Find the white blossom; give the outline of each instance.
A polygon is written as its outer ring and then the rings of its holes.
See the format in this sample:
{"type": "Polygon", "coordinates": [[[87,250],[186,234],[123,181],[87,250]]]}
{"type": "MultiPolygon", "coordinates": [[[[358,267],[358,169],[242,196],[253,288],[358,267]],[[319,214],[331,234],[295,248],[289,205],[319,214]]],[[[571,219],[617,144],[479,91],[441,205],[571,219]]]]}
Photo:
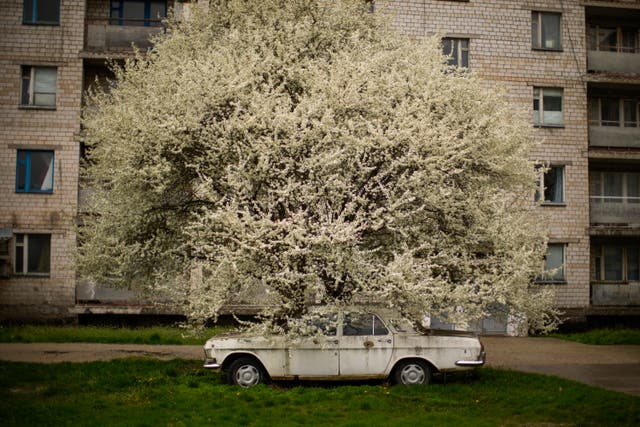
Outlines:
{"type": "Polygon", "coordinates": [[[310,302],[330,306],[380,301],[420,320],[425,314],[470,324],[499,307],[541,329],[553,326],[552,293],[532,283],[540,270],[546,241],[531,208],[536,175],[527,155],[533,143],[521,114],[497,88],[488,88],[474,73],[447,68],[437,37],[411,40],[390,30],[383,16],[371,14],[361,1],[283,0],[212,1],[207,11],[193,10],[189,21],[171,22],[147,56],[140,55],[116,70],[116,86],[108,93],[94,93],[91,108],[85,110],[85,141],[91,149],[85,179],[95,191],[92,209],[79,231],[83,243],[77,254],[81,273],[97,281],[138,287],[152,293],[166,292],[194,320],[215,318],[223,306],[241,295],[254,293],[266,308],[261,318],[269,327],[287,328],[287,322],[307,315],[310,302]]]}

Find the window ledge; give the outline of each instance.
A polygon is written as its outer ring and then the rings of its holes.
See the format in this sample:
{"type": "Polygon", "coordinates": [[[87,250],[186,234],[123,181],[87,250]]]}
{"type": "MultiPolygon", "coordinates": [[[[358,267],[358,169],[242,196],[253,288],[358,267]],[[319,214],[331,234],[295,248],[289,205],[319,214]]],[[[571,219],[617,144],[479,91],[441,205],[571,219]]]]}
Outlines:
{"type": "Polygon", "coordinates": [[[565,125],[559,125],[541,124],[534,124],[533,126],[536,128],[540,128],[559,129],[564,129],[565,127],[565,125]]]}
{"type": "Polygon", "coordinates": [[[564,280],[535,280],[535,284],[544,285],[566,285],[568,281],[564,280]]]}
{"type": "Polygon", "coordinates": [[[51,278],[49,273],[42,274],[32,273],[22,274],[18,274],[14,273],[11,278],[18,279],[47,279],[51,278]]]}
{"type": "Polygon", "coordinates": [[[54,193],[53,190],[49,191],[36,191],[32,190],[26,191],[27,190],[19,191],[21,190],[16,190],[15,193],[18,194],[44,194],[44,195],[48,194],[52,194],[54,193]]]}
{"type": "Polygon", "coordinates": [[[59,21],[57,22],[33,22],[23,21],[22,24],[28,26],[60,26],[60,22],[59,21]]]}
{"type": "Polygon", "coordinates": [[[617,281],[609,280],[611,281],[603,280],[601,281],[591,281],[591,285],[629,285],[629,281],[621,280],[623,281],[617,281]]]}
{"type": "Polygon", "coordinates": [[[51,106],[31,105],[26,105],[22,104],[18,106],[18,109],[27,110],[47,110],[51,111],[56,110],[56,106],[51,106]]]}
{"type": "Polygon", "coordinates": [[[541,205],[539,206],[548,207],[566,207],[566,203],[564,202],[559,203],[549,202],[543,202],[539,204],[541,205]]]}
{"type": "Polygon", "coordinates": [[[561,48],[550,48],[536,47],[532,47],[533,52],[534,51],[553,52],[563,52],[563,49],[561,48]]]}

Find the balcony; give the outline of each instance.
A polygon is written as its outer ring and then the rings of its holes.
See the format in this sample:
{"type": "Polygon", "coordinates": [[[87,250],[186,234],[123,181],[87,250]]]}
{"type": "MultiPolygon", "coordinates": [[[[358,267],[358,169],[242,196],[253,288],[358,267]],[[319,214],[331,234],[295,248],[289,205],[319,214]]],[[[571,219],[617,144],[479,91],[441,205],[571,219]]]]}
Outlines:
{"type": "Polygon", "coordinates": [[[640,53],[632,53],[604,51],[589,50],[587,56],[587,66],[589,71],[599,72],[640,74],[640,53]]]}
{"type": "Polygon", "coordinates": [[[589,146],[594,147],[634,148],[640,149],[640,128],[628,127],[602,126],[591,125],[589,128],[589,146]]]}
{"type": "Polygon", "coordinates": [[[95,19],[85,21],[85,50],[91,52],[132,51],[132,44],[142,50],[148,49],[152,46],[151,37],[165,30],[160,21],[156,20],[132,19],[95,19]]]}
{"type": "Polygon", "coordinates": [[[640,197],[623,197],[601,196],[590,196],[590,220],[591,224],[608,224],[625,225],[631,227],[636,227],[640,226],[640,197]]]}

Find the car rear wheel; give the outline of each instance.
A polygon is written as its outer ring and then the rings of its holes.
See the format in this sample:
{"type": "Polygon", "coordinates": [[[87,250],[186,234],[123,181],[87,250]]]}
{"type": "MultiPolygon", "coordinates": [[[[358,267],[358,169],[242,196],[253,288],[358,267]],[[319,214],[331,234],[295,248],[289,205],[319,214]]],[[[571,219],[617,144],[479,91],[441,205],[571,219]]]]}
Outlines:
{"type": "Polygon", "coordinates": [[[401,361],[395,368],[392,380],[394,384],[412,385],[417,384],[429,384],[431,380],[431,371],[430,367],[426,362],[419,360],[407,360],[405,361],[401,361]]]}
{"type": "Polygon", "coordinates": [[[258,361],[253,358],[247,357],[242,357],[231,363],[227,375],[228,384],[234,384],[243,387],[250,387],[258,384],[265,383],[267,378],[261,365],[258,361]]]}

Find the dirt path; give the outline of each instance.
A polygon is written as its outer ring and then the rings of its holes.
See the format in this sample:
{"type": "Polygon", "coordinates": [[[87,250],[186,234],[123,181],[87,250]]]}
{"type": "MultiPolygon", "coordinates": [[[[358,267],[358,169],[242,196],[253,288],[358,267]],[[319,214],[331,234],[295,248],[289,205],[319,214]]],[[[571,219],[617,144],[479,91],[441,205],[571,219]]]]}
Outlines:
{"type": "MultiPolygon", "coordinates": [[[[584,383],[640,396],[640,346],[599,346],[587,345],[551,338],[527,338],[485,337],[481,338],[486,348],[488,366],[559,376],[584,383]]],[[[10,344],[0,343],[0,360],[45,363],[100,361],[129,357],[151,357],[164,360],[176,358],[202,360],[203,356],[202,346],[137,345],[115,344],[58,344],[46,343],[24,344],[10,344]]]]}

